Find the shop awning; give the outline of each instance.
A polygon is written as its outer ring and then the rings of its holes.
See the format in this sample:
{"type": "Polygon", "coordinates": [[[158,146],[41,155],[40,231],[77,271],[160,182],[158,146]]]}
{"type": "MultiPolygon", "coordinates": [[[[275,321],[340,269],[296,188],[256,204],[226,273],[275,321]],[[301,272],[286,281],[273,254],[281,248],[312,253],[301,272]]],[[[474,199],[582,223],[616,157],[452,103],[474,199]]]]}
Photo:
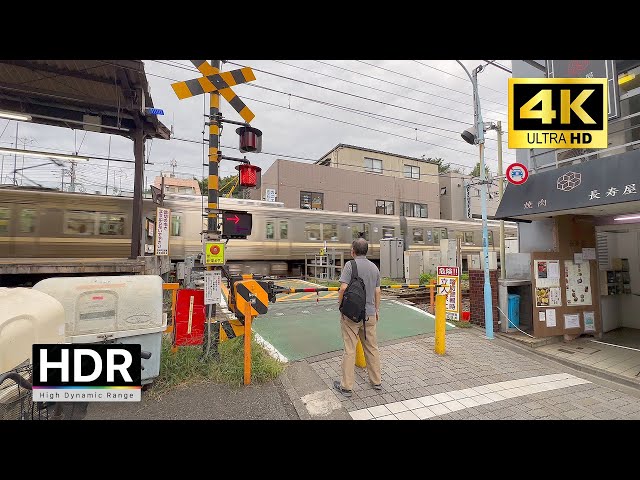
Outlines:
{"type": "Polygon", "coordinates": [[[541,172],[530,176],[526,183],[518,186],[510,184],[505,190],[495,216],[498,219],[528,219],[554,216],[573,213],[580,214],[603,215],[636,205],[626,203],[640,201],[640,150],[632,151],[586,162],[541,172]]]}

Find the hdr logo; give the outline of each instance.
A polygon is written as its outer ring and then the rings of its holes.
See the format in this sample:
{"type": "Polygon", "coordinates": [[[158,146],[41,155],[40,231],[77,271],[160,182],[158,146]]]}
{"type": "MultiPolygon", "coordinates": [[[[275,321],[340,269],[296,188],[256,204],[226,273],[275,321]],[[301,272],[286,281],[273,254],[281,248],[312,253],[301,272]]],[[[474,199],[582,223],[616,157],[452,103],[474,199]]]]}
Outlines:
{"type": "Polygon", "coordinates": [[[608,95],[606,78],[510,78],[508,82],[508,100],[509,148],[607,148],[608,95]]]}
{"type": "Polygon", "coordinates": [[[33,401],[73,402],[136,401],[141,401],[141,346],[137,344],[128,345],[118,344],[92,344],[56,345],[35,344],[33,348],[33,401]]]}

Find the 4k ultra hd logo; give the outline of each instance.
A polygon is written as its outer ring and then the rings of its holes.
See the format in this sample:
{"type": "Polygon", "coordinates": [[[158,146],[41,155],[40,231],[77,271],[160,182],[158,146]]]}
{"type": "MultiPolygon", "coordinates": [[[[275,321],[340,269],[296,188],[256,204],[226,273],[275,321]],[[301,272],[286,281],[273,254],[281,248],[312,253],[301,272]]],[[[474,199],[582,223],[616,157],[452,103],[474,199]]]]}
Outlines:
{"type": "Polygon", "coordinates": [[[509,78],[508,93],[509,148],[607,148],[608,95],[606,78],[509,78]]]}
{"type": "Polygon", "coordinates": [[[33,344],[33,401],[74,402],[104,402],[141,401],[141,346],[137,344],[76,344],[70,345],[54,344],[33,344]]]}

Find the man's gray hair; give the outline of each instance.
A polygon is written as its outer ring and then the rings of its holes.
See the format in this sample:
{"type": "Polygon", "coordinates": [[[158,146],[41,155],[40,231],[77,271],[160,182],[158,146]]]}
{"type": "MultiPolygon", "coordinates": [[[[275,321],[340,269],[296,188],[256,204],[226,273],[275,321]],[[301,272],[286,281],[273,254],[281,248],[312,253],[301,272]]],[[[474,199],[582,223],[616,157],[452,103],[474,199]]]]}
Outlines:
{"type": "Polygon", "coordinates": [[[352,248],[355,254],[360,256],[365,255],[367,254],[368,250],[368,242],[363,238],[357,238],[359,239],[354,240],[352,244],[352,248]]]}

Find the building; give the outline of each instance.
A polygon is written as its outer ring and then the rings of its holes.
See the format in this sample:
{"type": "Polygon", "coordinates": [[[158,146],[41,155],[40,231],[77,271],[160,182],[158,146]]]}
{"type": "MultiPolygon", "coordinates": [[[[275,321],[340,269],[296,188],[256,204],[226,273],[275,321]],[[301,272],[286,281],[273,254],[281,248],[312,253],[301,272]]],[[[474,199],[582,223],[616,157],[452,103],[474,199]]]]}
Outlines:
{"type": "Polygon", "coordinates": [[[261,188],[251,191],[251,199],[268,199],[280,201],[288,208],[301,208],[376,214],[398,215],[427,218],[440,218],[438,167],[435,163],[417,158],[349,145],[339,144],[313,164],[277,159],[262,176],[261,188]]]}
{"type": "Polygon", "coordinates": [[[528,295],[532,312],[520,321],[521,327],[538,337],[561,336],[571,339],[583,334],[599,336],[616,329],[616,338],[605,340],[616,344],[622,334],[640,330],[640,249],[640,132],[638,120],[640,116],[640,60],[613,60],[517,61],[512,62],[513,77],[526,78],[551,76],[568,78],[581,77],[608,77],[608,147],[603,149],[517,149],[517,161],[526,165],[530,172],[530,178],[521,186],[508,185],[495,217],[519,220],[519,257],[507,258],[507,282],[502,285],[510,293],[517,293],[517,289],[528,295]]]}
{"type": "MultiPolygon", "coordinates": [[[[481,216],[481,187],[477,182],[478,179],[474,179],[469,175],[452,172],[448,173],[440,174],[439,178],[440,194],[440,218],[452,220],[463,220],[477,216],[481,216]]],[[[496,185],[491,184],[489,187],[489,196],[487,199],[487,213],[488,217],[494,216],[499,204],[499,191],[496,185]]]]}
{"type": "Polygon", "coordinates": [[[200,184],[196,179],[182,179],[167,175],[162,175],[164,176],[155,177],[153,185],[160,190],[162,183],[162,178],[164,178],[164,192],[169,193],[184,194],[201,195],[200,184]]]}

